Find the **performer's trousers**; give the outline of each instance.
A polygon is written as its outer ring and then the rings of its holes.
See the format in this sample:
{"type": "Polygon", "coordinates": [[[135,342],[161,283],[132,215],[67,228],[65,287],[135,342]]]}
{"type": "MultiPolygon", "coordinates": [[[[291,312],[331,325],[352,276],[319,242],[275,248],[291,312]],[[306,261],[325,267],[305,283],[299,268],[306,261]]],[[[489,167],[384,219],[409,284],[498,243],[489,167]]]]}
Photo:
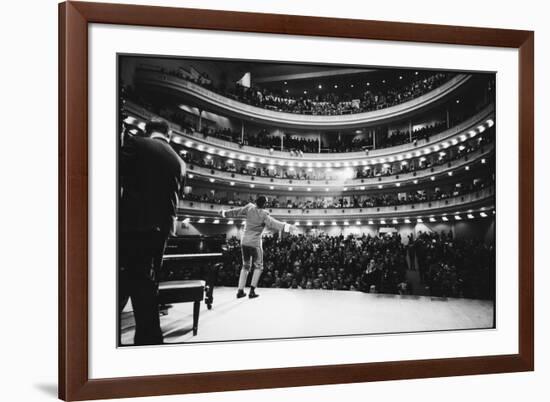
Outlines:
{"type": "Polygon", "coordinates": [[[240,290],[244,289],[249,272],[252,266],[254,270],[253,276],[251,282],[251,286],[257,287],[263,268],[263,249],[261,245],[255,246],[242,245],[241,248],[242,252],[243,264],[239,279],[239,283],[238,286],[240,290]]]}
{"type": "Polygon", "coordinates": [[[162,263],[162,259],[168,233],[153,230],[141,232],[122,232],[119,241],[120,247],[119,260],[119,314],[128,300],[131,299],[135,321],[135,330],[134,345],[142,345],[161,344],[163,340],[160,324],[158,300],[158,276],[162,263]]]}

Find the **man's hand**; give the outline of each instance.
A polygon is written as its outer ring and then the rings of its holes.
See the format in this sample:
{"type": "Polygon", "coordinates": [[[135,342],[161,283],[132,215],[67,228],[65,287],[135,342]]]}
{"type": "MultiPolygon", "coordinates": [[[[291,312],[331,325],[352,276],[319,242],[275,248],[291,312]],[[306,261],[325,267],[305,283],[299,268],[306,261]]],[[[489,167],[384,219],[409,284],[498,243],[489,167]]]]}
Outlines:
{"type": "Polygon", "coordinates": [[[291,224],[285,223],[284,232],[286,232],[290,234],[295,234],[299,231],[298,230],[296,226],[291,224]]]}

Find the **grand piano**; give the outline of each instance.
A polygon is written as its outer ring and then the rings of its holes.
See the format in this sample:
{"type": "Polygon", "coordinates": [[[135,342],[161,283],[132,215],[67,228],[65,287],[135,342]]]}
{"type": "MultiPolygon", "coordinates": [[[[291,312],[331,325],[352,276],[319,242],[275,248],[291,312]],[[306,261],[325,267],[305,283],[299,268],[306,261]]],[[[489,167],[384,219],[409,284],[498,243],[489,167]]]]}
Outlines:
{"type": "Polygon", "coordinates": [[[168,314],[168,308],[171,303],[178,303],[193,302],[193,336],[197,335],[200,309],[200,303],[204,300],[208,310],[212,309],[214,298],[214,288],[216,284],[218,272],[222,267],[223,250],[226,239],[225,235],[207,236],[188,236],[174,237],[168,240],[163,259],[163,266],[159,278],[159,299],[161,314],[168,314]]]}

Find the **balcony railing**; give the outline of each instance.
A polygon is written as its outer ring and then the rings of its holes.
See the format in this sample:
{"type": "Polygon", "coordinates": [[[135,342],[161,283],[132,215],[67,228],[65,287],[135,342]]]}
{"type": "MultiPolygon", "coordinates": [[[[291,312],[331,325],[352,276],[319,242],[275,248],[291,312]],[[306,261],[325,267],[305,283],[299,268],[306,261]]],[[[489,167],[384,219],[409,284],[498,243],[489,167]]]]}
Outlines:
{"type": "MultiPolygon", "coordinates": [[[[347,218],[351,219],[360,218],[383,218],[406,217],[428,217],[434,214],[466,212],[472,209],[483,207],[487,209],[494,208],[495,187],[491,186],[475,192],[435,201],[378,207],[356,208],[327,208],[323,209],[275,208],[268,209],[271,215],[279,219],[303,220],[312,219],[332,219],[347,218]]],[[[182,200],[179,204],[179,215],[212,216],[217,215],[221,209],[229,210],[236,207],[229,205],[224,205],[202,202],[182,200]]]]}
{"type": "Polygon", "coordinates": [[[296,128],[331,129],[355,128],[384,122],[410,114],[443,98],[457,89],[470,79],[472,75],[458,74],[437,88],[418,97],[394,106],[368,112],[345,115],[328,116],[318,115],[308,115],[274,111],[246,104],[226,97],[187,80],[158,71],[140,70],[136,76],[136,80],[139,84],[171,90],[192,97],[195,101],[240,117],[272,125],[296,128]]]}

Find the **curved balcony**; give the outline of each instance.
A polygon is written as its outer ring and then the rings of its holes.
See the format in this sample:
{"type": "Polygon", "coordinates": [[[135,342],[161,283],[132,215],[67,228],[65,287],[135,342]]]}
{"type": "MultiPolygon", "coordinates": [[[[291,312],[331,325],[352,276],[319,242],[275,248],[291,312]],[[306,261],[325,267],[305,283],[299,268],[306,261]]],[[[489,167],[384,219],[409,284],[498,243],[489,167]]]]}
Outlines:
{"type": "Polygon", "coordinates": [[[242,119],[282,127],[298,129],[346,129],[364,127],[406,117],[441,100],[459,88],[472,77],[466,74],[458,74],[437,88],[416,98],[391,107],[368,112],[345,115],[332,115],[328,116],[299,114],[274,111],[246,104],[226,97],[187,80],[158,71],[142,70],[136,74],[136,83],[183,95],[192,99],[197,106],[242,119]]]}
{"type": "Polygon", "coordinates": [[[370,178],[356,178],[345,180],[339,178],[328,180],[313,180],[283,179],[260,176],[252,176],[211,169],[212,168],[194,166],[188,170],[188,174],[207,180],[221,181],[227,183],[233,182],[234,187],[248,187],[252,185],[259,189],[268,189],[272,190],[279,188],[284,190],[291,186],[294,191],[328,191],[341,191],[343,187],[362,190],[386,185],[401,186],[416,180],[428,179],[432,176],[441,176],[465,167],[475,161],[488,156],[494,151],[494,143],[491,142],[480,149],[467,154],[460,158],[446,163],[428,168],[406,173],[399,173],[388,176],[381,176],[370,178]]]}
{"type": "MultiPolygon", "coordinates": [[[[296,209],[278,208],[268,209],[271,215],[278,219],[300,221],[314,219],[318,220],[347,219],[363,219],[367,218],[384,219],[403,217],[428,217],[432,215],[451,214],[457,212],[467,212],[477,210],[494,209],[495,186],[491,186],[479,191],[441,200],[400,205],[368,208],[337,208],[315,209],[296,209]]],[[[179,204],[178,215],[202,216],[206,217],[217,216],[220,210],[234,209],[234,206],[182,200],[179,204]]]]}
{"type": "MultiPolygon", "coordinates": [[[[402,158],[407,159],[411,153],[418,155],[436,151],[436,147],[444,146],[445,141],[463,141],[464,135],[471,132],[480,133],[480,126],[484,129],[488,126],[487,122],[495,120],[494,104],[491,104],[463,122],[440,133],[430,136],[428,140],[419,140],[416,144],[410,143],[374,150],[370,150],[367,157],[364,151],[340,153],[306,153],[302,158],[290,157],[288,152],[264,149],[248,146],[240,146],[235,143],[211,137],[206,138],[200,133],[183,130],[175,124],[170,124],[174,134],[173,141],[177,143],[223,156],[256,162],[291,166],[300,163],[306,165],[310,163],[314,164],[332,162],[336,160],[346,163],[361,162],[368,158],[370,163],[375,163],[374,159],[379,158],[395,159],[402,158]]],[[[157,116],[144,108],[127,101],[125,108],[127,113],[139,119],[146,120],[157,116]]]]}

